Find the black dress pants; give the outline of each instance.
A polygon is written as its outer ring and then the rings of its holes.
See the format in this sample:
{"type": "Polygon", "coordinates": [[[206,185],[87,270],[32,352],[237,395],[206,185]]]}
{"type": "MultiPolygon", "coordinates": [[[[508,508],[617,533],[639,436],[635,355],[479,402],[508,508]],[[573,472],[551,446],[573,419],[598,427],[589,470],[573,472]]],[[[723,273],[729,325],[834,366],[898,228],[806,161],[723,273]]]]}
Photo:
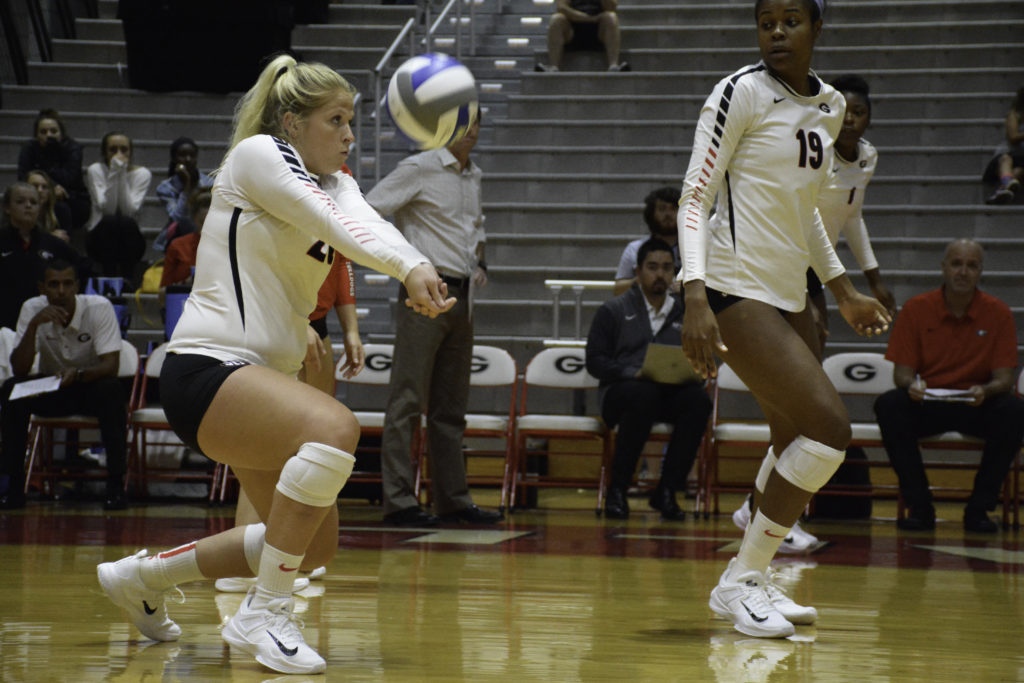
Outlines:
{"type": "Polygon", "coordinates": [[[879,396],[875,401],[874,409],[888,457],[898,477],[901,493],[908,506],[915,511],[932,508],[932,498],[918,443],[919,439],[949,431],[953,431],[983,439],[985,443],[968,506],[993,511],[999,498],[1000,487],[1024,439],[1024,400],[1008,393],[987,398],[980,406],[938,401],[913,401],[906,389],[893,389],[879,396]]]}
{"type": "Polygon", "coordinates": [[[700,383],[694,382],[678,385],[661,384],[642,379],[631,379],[614,383],[608,387],[602,403],[602,416],[609,427],[618,426],[611,478],[611,486],[624,489],[630,487],[639,457],[655,423],[662,422],[671,424],[673,428],[664,456],[660,485],[674,491],[683,487],[687,475],[692,466],[712,409],[712,403],[700,383]]]}

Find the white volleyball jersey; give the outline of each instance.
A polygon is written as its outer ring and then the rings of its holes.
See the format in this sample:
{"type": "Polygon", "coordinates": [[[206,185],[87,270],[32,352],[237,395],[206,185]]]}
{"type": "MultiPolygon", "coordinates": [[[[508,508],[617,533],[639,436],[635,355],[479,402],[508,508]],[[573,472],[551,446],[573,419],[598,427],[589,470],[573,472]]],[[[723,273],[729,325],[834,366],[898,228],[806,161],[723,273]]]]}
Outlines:
{"type": "Polygon", "coordinates": [[[763,63],[743,68],[719,82],[703,106],[697,126],[692,154],[683,187],[678,218],[680,241],[683,246],[683,269],[679,276],[684,282],[697,279],[722,292],[761,301],[785,310],[798,311],[804,307],[806,286],[805,271],[810,263],[824,283],[844,273],[815,208],[821,187],[826,183],[833,159],[832,148],[844,117],[845,99],[811,72],[817,95],[801,96],[770,74],[763,63]],[[713,217],[708,218],[716,195],[718,203],[713,217]]]}
{"type": "Polygon", "coordinates": [[[230,153],[216,178],[211,206],[202,230],[193,288],[168,348],[172,352],[205,354],[224,361],[238,360],[270,367],[289,374],[297,374],[305,353],[308,316],[316,306],[317,294],[330,269],[336,249],[350,259],[403,281],[412,268],[427,261],[392,225],[384,220],[366,203],[354,179],[339,172],[316,179],[307,172],[297,151],[283,140],[259,134],[240,142],[230,153]]]}
{"type": "Polygon", "coordinates": [[[866,271],[879,267],[873,252],[862,215],[862,210],[866,189],[876,169],[878,158],[877,151],[870,142],[862,138],[858,142],[857,157],[855,161],[848,161],[842,158],[836,150],[833,155],[834,161],[828,184],[822,188],[817,206],[832,245],[836,245],[840,232],[845,236],[848,244],[862,270],[866,271]]]}

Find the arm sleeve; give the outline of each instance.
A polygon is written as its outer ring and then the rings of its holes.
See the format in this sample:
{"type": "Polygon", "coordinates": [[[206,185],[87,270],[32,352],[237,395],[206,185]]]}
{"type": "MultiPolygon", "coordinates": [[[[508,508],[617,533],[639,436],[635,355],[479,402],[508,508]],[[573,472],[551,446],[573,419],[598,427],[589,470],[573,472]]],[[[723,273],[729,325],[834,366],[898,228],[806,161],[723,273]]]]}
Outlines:
{"type": "Polygon", "coordinates": [[[997,331],[993,349],[992,369],[1005,368],[1015,368],[1018,362],[1017,351],[1017,336],[1012,312],[1008,307],[1004,307],[1004,311],[1001,317],[1002,323],[997,331]]]}
{"type": "Polygon", "coordinates": [[[354,180],[339,173],[334,177],[341,183],[332,197],[315,184],[301,168],[285,158],[296,153],[287,148],[280,150],[274,140],[267,136],[255,136],[240,143],[232,152],[230,167],[224,171],[226,183],[220,187],[232,187],[240,199],[249,205],[263,210],[280,220],[330,245],[356,262],[403,281],[413,267],[429,261],[405,240],[399,231],[384,219],[367,203],[354,180]]]}
{"type": "Polygon", "coordinates": [[[621,369],[615,361],[614,348],[617,324],[614,315],[607,304],[603,304],[595,313],[588,335],[585,353],[587,371],[601,381],[615,380],[621,378],[621,369]]]}
{"type": "Polygon", "coordinates": [[[337,296],[336,306],[356,303],[355,282],[355,278],[352,263],[350,259],[343,257],[338,257],[341,258],[338,298],[337,296]]]}
{"type": "Polygon", "coordinates": [[[862,270],[866,271],[878,268],[878,263],[873,251],[865,223],[859,211],[855,216],[851,217],[841,229],[849,246],[862,270]]]}
{"type": "Polygon", "coordinates": [[[916,370],[920,367],[920,355],[918,351],[918,336],[919,332],[916,320],[916,302],[912,299],[906,302],[894,321],[891,330],[885,358],[896,364],[906,366],[916,370]]]}
{"type": "Polygon", "coordinates": [[[148,168],[136,167],[126,172],[125,185],[119,197],[119,207],[124,215],[136,216],[140,211],[150,186],[152,175],[148,168]]]}
{"type": "Polygon", "coordinates": [[[87,167],[85,182],[93,206],[98,208],[104,215],[113,215],[116,198],[116,189],[113,185],[113,171],[101,162],[96,162],[87,167]]]}
{"type": "Polygon", "coordinates": [[[183,196],[185,192],[179,192],[175,187],[173,183],[173,177],[169,177],[160,183],[157,188],[156,193],[158,197],[164,204],[170,221],[179,221],[187,217],[187,212],[186,201],[183,196]]]}
{"type": "Polygon", "coordinates": [[[684,282],[706,279],[708,223],[714,200],[721,184],[736,146],[742,138],[755,115],[753,99],[748,90],[742,87],[735,88],[730,79],[724,79],[715,88],[702,107],[695,133],[693,148],[683,185],[677,218],[681,256],[683,266],[678,278],[684,282]]]}
{"type": "Polygon", "coordinates": [[[99,315],[96,316],[96,328],[94,332],[94,348],[98,356],[117,351],[122,349],[120,330],[113,307],[109,300],[104,299],[98,310],[99,315]]]}
{"type": "Polygon", "coordinates": [[[837,255],[825,228],[823,221],[817,208],[814,208],[814,221],[810,228],[810,233],[807,237],[807,241],[811,265],[822,283],[826,283],[845,273],[845,269],[837,255]]]}
{"type": "Polygon", "coordinates": [[[635,270],[637,250],[632,248],[632,243],[629,243],[624,249],[615,275],[615,279],[629,279],[635,277],[635,270]]]}

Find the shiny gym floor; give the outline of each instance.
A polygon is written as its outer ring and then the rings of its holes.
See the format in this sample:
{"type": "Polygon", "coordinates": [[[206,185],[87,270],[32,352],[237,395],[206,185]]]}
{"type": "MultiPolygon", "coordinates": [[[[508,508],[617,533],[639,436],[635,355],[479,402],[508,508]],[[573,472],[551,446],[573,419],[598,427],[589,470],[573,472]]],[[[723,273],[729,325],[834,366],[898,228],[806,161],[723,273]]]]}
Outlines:
{"type": "MultiPolygon", "coordinates": [[[[140,506],[121,513],[104,513],[97,503],[32,502],[25,511],[0,513],[0,680],[5,682],[180,681],[197,682],[338,681],[1024,681],[1022,580],[1024,557],[1018,532],[981,536],[963,533],[959,504],[939,505],[940,524],[934,533],[896,532],[892,504],[876,501],[872,521],[805,523],[826,545],[808,556],[782,557],[775,564],[792,597],[819,610],[819,622],[784,640],[749,639],[707,609],[707,597],[741,538],[728,516],[666,524],[637,497],[628,523],[596,519],[593,491],[542,492],[540,509],[518,512],[496,528],[397,529],[382,525],[379,508],[350,500],[341,504],[340,550],[324,578],[295,598],[307,639],[329,662],[326,676],[279,676],[232,650],[219,638],[218,626],[237,609],[241,594],[216,594],[211,582],[183,585],[186,602],[168,606],[184,633],[177,643],[156,643],[142,638],[100,591],[94,567],[140,548],[161,550],[232,526],[233,509],[194,502],[140,506]]],[[[495,504],[494,491],[474,492],[480,505],[495,504]]],[[[733,510],[741,498],[723,496],[723,510],[733,510]]]]}

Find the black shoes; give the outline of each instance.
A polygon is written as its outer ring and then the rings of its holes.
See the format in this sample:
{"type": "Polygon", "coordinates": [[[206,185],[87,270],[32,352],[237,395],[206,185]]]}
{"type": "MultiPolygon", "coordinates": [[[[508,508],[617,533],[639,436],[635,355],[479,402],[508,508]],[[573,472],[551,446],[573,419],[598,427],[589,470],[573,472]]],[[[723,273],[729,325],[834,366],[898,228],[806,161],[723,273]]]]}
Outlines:
{"type": "Polygon", "coordinates": [[[897,527],[902,530],[915,531],[926,531],[935,529],[935,513],[934,508],[929,507],[918,509],[911,508],[908,512],[906,517],[897,521],[897,527]]]}
{"type": "Polygon", "coordinates": [[[604,507],[604,516],[610,519],[628,519],[629,515],[629,508],[625,489],[613,486],[609,486],[604,507]]]}
{"type": "Polygon", "coordinates": [[[441,522],[440,518],[427,512],[417,505],[416,505],[385,515],[383,519],[386,523],[398,526],[408,526],[413,527],[436,526],[441,522]]]}
{"type": "Polygon", "coordinates": [[[23,492],[19,490],[12,490],[0,498],[0,510],[10,510],[21,509],[26,506],[26,498],[23,492]]]}
{"type": "Polygon", "coordinates": [[[445,515],[441,519],[445,522],[460,522],[472,524],[496,524],[504,519],[504,515],[500,512],[496,511],[484,510],[473,504],[455,512],[445,515]]]}
{"type": "Polygon", "coordinates": [[[971,532],[991,534],[998,531],[998,525],[990,519],[984,510],[968,506],[965,509],[963,519],[964,530],[971,532]]]}
{"type": "Polygon", "coordinates": [[[685,511],[677,504],[674,491],[659,485],[651,494],[649,498],[649,504],[651,508],[660,512],[662,520],[669,521],[681,521],[685,520],[685,511]]]}

